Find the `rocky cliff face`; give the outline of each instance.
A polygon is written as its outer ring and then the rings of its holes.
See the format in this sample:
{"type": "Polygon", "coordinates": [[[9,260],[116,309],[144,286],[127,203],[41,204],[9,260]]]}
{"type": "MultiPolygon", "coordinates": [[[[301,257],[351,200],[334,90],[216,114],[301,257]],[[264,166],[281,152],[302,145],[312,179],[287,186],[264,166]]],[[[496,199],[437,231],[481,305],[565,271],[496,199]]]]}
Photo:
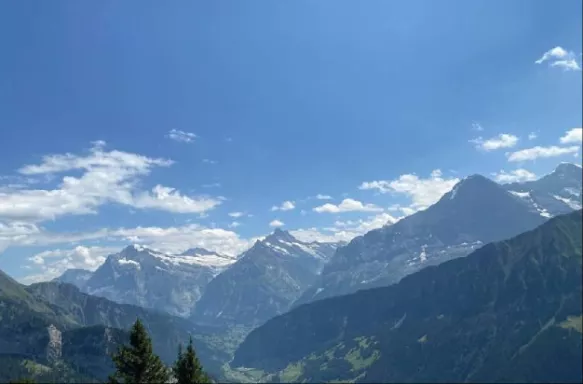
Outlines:
{"type": "Polygon", "coordinates": [[[46,358],[50,363],[54,363],[59,360],[62,356],[62,345],[63,347],[62,339],[62,335],[61,331],[52,324],[47,327],[48,337],[48,343],[46,349],[46,358]]]}

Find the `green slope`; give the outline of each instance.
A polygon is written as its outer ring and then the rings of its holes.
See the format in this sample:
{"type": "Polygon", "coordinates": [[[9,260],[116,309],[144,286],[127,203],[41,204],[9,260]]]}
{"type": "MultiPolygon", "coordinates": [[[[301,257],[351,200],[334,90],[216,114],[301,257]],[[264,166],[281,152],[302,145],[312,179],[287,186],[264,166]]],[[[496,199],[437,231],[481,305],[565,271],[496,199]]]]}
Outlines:
{"type": "Polygon", "coordinates": [[[169,365],[175,360],[179,343],[187,342],[189,335],[193,334],[195,347],[204,366],[215,377],[230,356],[219,351],[220,346],[211,344],[211,339],[221,332],[196,326],[187,320],[135,306],[115,303],[106,299],[85,294],[72,285],[58,282],[39,283],[24,287],[0,271],[0,371],[13,373],[0,376],[0,381],[17,378],[19,373],[28,372],[40,381],[74,381],[96,379],[105,379],[112,368],[109,356],[118,344],[127,340],[127,331],[138,317],[145,325],[153,341],[154,351],[169,365]],[[49,326],[54,326],[60,335],[61,345],[57,354],[49,347],[49,326]]]}
{"type": "Polygon", "coordinates": [[[263,379],[270,381],[436,382],[556,381],[565,382],[581,382],[581,307],[582,213],[578,211],[551,220],[537,228],[506,241],[488,244],[467,257],[424,269],[405,278],[398,284],[308,304],[273,319],[252,332],[240,346],[231,365],[241,371],[251,368],[264,374],[263,379]]]}

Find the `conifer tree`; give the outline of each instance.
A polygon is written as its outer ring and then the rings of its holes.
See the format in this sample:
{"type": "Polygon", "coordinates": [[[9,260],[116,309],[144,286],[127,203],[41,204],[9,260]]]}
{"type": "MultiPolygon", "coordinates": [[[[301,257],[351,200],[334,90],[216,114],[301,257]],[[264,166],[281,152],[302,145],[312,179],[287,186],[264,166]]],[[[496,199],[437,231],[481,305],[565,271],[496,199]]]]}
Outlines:
{"type": "Polygon", "coordinates": [[[138,319],[132,327],[130,335],[130,344],[121,346],[118,350],[112,357],[116,370],[114,374],[110,376],[109,381],[111,383],[138,384],[147,383],[164,383],[168,381],[169,377],[168,371],[158,356],[153,353],[151,340],[146,330],[140,320],[138,319]]]}
{"type": "Polygon", "coordinates": [[[173,367],[173,373],[178,384],[201,384],[212,383],[208,375],[204,371],[196,354],[193,346],[192,337],[190,337],[188,345],[184,353],[182,350],[182,345],[179,346],[178,358],[173,367]]]}

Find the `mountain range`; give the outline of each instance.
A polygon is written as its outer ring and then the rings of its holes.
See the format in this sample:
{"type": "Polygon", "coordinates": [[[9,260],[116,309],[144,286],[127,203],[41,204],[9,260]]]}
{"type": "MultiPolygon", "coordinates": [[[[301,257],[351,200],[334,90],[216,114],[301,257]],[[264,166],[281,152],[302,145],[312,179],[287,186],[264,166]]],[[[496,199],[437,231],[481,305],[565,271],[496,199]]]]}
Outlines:
{"type": "Polygon", "coordinates": [[[237,350],[231,365],[246,373],[253,372],[256,380],[292,382],[580,382],[583,378],[581,364],[582,352],[582,214],[581,210],[549,220],[535,229],[504,241],[487,244],[466,257],[425,268],[404,278],[397,284],[322,300],[301,306],[272,319],[250,333],[237,350]]]}
{"type": "Polygon", "coordinates": [[[105,297],[116,302],[133,304],[155,309],[203,323],[222,324],[236,323],[253,327],[293,306],[324,298],[354,292],[360,289],[391,284],[422,268],[466,255],[486,243],[506,238],[536,227],[550,217],[581,208],[582,190],[581,168],[576,164],[562,163],[551,173],[535,181],[500,185],[478,174],[465,178],[435,204],[424,210],[353,239],[349,244],[303,243],[287,232],[278,229],[266,239],[256,242],[253,247],[237,257],[224,256],[201,248],[195,248],[178,255],[166,254],[137,245],[127,247],[119,253],[111,255],[96,271],[70,270],[56,280],[75,284],[84,292],[105,297]]]}
{"type": "MultiPolygon", "coordinates": [[[[147,318],[156,350],[166,362],[174,358],[176,343],[192,332],[204,365],[216,376],[236,381],[285,380],[325,381],[330,380],[385,381],[383,374],[395,381],[427,381],[434,377],[489,380],[483,369],[490,366],[483,361],[492,351],[481,344],[476,356],[469,356],[456,349],[450,354],[441,343],[433,352],[457,358],[452,376],[412,359],[410,368],[428,374],[423,376],[385,359],[395,353],[389,345],[395,344],[427,358],[427,338],[443,340],[433,333],[419,336],[417,344],[406,344],[400,333],[385,331],[389,321],[398,330],[404,322],[416,322],[418,310],[399,301],[397,312],[393,313],[395,291],[421,306],[440,311],[437,322],[423,318],[429,328],[441,329],[454,340],[459,336],[462,350],[469,347],[468,341],[451,329],[453,322],[462,321],[460,332],[479,341],[492,340],[494,346],[513,350],[516,344],[505,344],[491,335],[499,328],[486,327],[501,320],[500,332],[511,340],[507,324],[527,324],[524,333],[535,340],[529,320],[494,311],[465,323],[464,307],[471,308],[461,289],[478,301],[493,290],[513,288],[543,290],[561,276],[547,276],[544,271],[528,269],[528,280],[521,275],[508,284],[498,282],[500,272],[519,271],[513,265],[539,265],[547,251],[581,255],[581,238],[570,234],[566,241],[562,229],[581,213],[549,219],[581,208],[581,168],[573,164],[561,164],[552,173],[534,181],[501,185],[483,176],[474,175],[464,178],[437,202],[426,209],[355,238],[348,243],[303,242],[279,228],[236,258],[195,247],[180,254],[169,254],[133,244],[112,255],[95,271],[69,270],[52,282],[35,284],[28,287],[0,284],[0,314],[16,328],[32,319],[35,325],[27,328],[33,333],[0,333],[0,359],[12,345],[24,345],[26,361],[46,363],[48,327],[52,325],[67,339],[68,332],[84,335],[85,329],[99,353],[92,358],[104,370],[110,369],[102,352],[127,336],[124,331],[138,316],[147,318]],[[437,266],[450,272],[438,272],[440,282],[450,279],[455,286],[442,288],[459,303],[459,308],[448,308],[445,296],[435,296],[419,279],[433,278],[437,266]],[[353,310],[361,317],[372,316],[372,323],[362,320],[357,331],[343,324],[354,320],[347,310],[353,310]],[[485,253],[502,260],[499,265],[470,261],[485,253]],[[451,313],[450,317],[441,309],[434,308],[427,297],[432,297],[451,313]],[[384,303],[387,299],[378,292],[389,295],[389,301],[377,310],[368,308],[374,302],[384,303]],[[382,371],[377,360],[394,368],[394,373],[382,371]],[[7,300],[11,292],[18,292],[19,304],[7,300]],[[482,273],[498,285],[493,288],[480,277],[482,273]],[[476,285],[457,279],[470,274],[476,285]],[[289,339],[277,332],[298,336],[298,343],[289,339]],[[482,332],[481,322],[486,322],[482,333],[473,333],[469,324],[482,332]],[[396,287],[405,287],[420,296],[410,295],[396,287]],[[543,287],[536,280],[537,273],[541,276],[543,287]],[[306,342],[304,331],[314,340],[306,342]],[[22,341],[17,335],[31,334],[22,341]],[[112,333],[118,338],[102,337],[112,333]],[[335,306],[346,306],[346,312],[335,306]]],[[[94,372],[95,368],[83,366],[85,357],[81,350],[81,368],[70,368],[78,362],[62,351],[68,370],[94,372]]],[[[554,318],[571,335],[576,314],[568,314],[569,318],[554,318]]],[[[570,340],[561,330],[552,328],[551,349],[557,345],[555,334],[570,340]]],[[[528,302],[525,311],[536,311],[537,305],[528,302]]],[[[538,346],[527,353],[542,354],[538,346]]],[[[545,291],[552,303],[557,299],[545,291]]],[[[497,298],[492,305],[503,305],[497,298]]],[[[559,268],[552,264],[549,271],[559,268]]],[[[559,348],[556,353],[568,353],[559,348]]]]}
{"type": "Polygon", "coordinates": [[[197,302],[204,292],[207,284],[217,275],[237,259],[200,248],[194,248],[177,255],[166,254],[137,245],[130,245],[118,253],[108,256],[105,262],[94,272],[79,270],[68,270],[56,281],[69,282],[77,286],[83,291],[90,294],[107,298],[116,302],[136,305],[163,311],[176,316],[189,317],[197,302]]]}

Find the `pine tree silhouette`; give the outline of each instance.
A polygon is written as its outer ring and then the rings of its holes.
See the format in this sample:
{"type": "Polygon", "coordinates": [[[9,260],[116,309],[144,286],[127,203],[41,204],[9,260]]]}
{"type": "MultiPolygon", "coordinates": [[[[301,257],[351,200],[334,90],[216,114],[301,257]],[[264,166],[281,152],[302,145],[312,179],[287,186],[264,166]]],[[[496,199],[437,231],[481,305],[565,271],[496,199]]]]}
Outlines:
{"type": "Polygon", "coordinates": [[[182,351],[182,345],[179,346],[178,358],[173,367],[173,373],[178,384],[201,384],[212,383],[212,381],[204,371],[196,354],[193,346],[192,337],[190,337],[188,345],[185,352],[182,351]]]}
{"type": "Polygon", "coordinates": [[[132,327],[130,337],[130,345],[122,345],[112,357],[116,370],[109,378],[109,383],[139,384],[148,383],[164,383],[168,381],[169,377],[168,371],[158,356],[153,353],[151,340],[146,330],[140,320],[138,319],[132,327]]]}

